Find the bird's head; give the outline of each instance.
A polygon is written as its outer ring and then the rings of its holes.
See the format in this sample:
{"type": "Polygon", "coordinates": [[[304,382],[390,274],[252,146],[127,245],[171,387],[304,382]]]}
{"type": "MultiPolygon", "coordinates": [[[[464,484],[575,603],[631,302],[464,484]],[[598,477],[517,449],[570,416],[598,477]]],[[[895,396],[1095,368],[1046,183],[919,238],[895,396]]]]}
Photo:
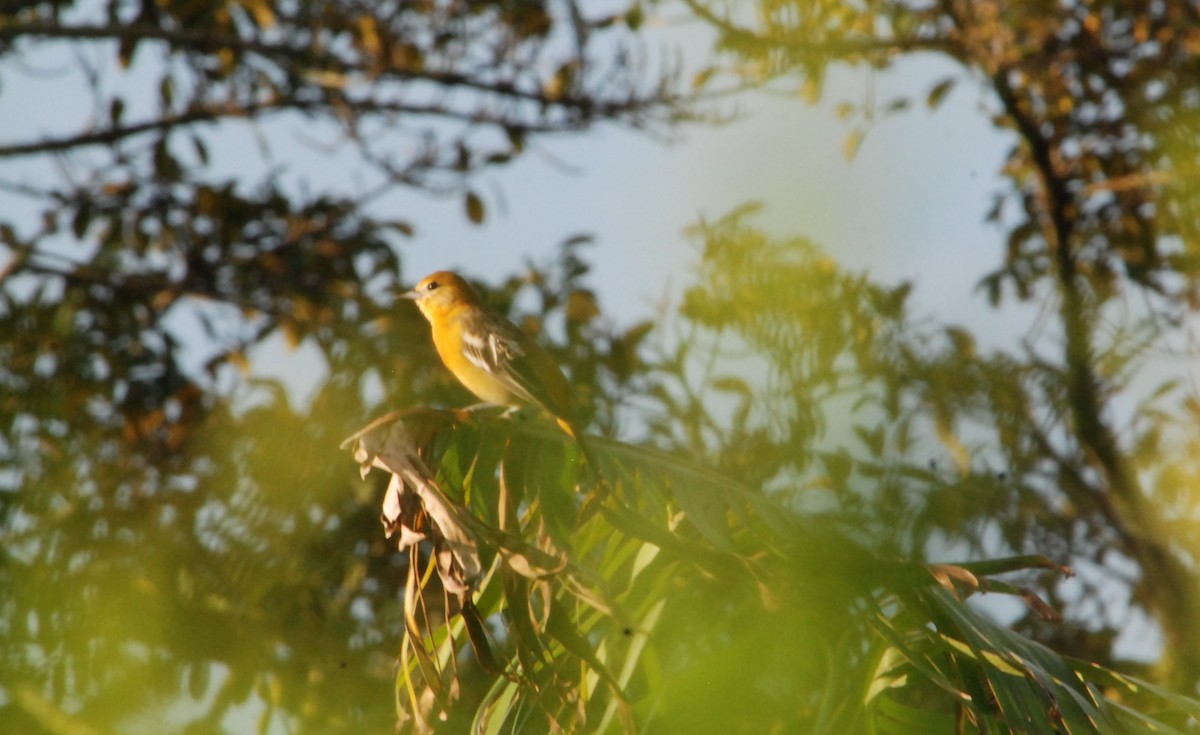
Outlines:
{"type": "Polygon", "coordinates": [[[429,319],[433,313],[448,311],[457,306],[466,303],[476,303],[479,299],[469,284],[458,274],[448,271],[438,271],[423,278],[412,290],[400,294],[399,298],[414,300],[423,314],[429,319]]]}

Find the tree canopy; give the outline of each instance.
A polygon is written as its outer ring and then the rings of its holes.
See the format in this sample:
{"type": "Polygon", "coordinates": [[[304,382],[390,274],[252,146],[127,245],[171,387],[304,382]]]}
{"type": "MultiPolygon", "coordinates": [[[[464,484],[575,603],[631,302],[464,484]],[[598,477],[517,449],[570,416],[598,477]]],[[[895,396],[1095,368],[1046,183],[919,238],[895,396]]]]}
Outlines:
{"type": "MultiPolygon", "coordinates": [[[[794,85],[817,97],[828,66],[842,62],[881,70],[919,53],[939,54],[961,66],[967,77],[931,80],[925,102],[935,108],[956,83],[976,83],[988,92],[983,111],[1014,140],[1002,173],[1012,182],[988,214],[1008,242],[997,266],[979,285],[991,303],[1001,308],[1005,299],[1044,300],[1055,313],[1054,328],[1016,353],[976,354],[971,335],[949,328],[941,355],[903,349],[890,366],[919,393],[924,410],[957,453],[965,426],[993,434],[978,447],[1000,451],[1001,465],[986,469],[976,465],[941,492],[978,494],[954,527],[934,524],[971,544],[996,523],[1009,547],[1089,560],[1100,573],[1080,606],[1095,605],[1115,585],[1130,585],[1125,560],[1139,568],[1128,600],[1161,625],[1166,641],[1163,663],[1175,684],[1193,689],[1200,674],[1200,639],[1193,624],[1198,592],[1191,528],[1196,513],[1194,449],[1198,440],[1195,385],[1179,384],[1180,375],[1148,386],[1138,379],[1153,354],[1195,355],[1189,329],[1196,323],[1198,254],[1196,198],[1199,184],[1195,143],[1200,127],[1200,77],[1196,76],[1200,13],[1195,3],[1072,2],[1064,5],[950,1],[919,5],[902,2],[766,4],[748,21],[736,5],[689,0],[688,6],[718,29],[721,49],[738,62],[735,72],[756,84],[794,85]],[[985,476],[1000,471],[1006,480],[997,484],[985,476]]],[[[881,118],[902,112],[921,100],[895,98],[849,107],[844,113],[856,124],[850,149],[881,118]]],[[[1071,642],[1101,656],[1113,637],[1106,625],[1095,637],[1070,632],[1071,642]]],[[[941,514],[942,502],[928,502],[927,511],[941,514]]]]}

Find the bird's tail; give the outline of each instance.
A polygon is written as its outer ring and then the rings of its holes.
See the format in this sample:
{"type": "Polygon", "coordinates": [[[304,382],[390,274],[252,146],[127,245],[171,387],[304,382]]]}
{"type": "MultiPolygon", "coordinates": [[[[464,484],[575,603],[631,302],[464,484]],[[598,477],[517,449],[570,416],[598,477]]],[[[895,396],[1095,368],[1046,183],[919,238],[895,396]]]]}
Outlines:
{"type": "Polygon", "coordinates": [[[604,485],[604,478],[598,461],[589,442],[579,430],[569,421],[561,417],[555,417],[556,421],[566,434],[572,438],[579,448],[585,465],[598,487],[604,485]]]}

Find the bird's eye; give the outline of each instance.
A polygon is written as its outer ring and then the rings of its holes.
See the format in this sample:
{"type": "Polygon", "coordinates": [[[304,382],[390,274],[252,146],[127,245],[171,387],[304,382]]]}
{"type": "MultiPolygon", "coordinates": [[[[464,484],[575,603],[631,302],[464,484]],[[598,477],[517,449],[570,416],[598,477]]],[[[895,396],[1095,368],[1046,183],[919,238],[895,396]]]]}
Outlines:
{"type": "Polygon", "coordinates": [[[435,290],[439,287],[439,283],[435,281],[426,284],[426,290],[431,291],[435,290]]]}

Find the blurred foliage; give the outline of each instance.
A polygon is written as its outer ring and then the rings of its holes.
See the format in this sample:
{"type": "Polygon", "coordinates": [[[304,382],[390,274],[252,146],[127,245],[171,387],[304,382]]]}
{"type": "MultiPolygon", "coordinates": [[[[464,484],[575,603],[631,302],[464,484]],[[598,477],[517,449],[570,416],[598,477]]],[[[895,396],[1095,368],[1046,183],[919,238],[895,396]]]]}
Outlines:
{"type": "MultiPolygon", "coordinates": [[[[76,415],[62,407],[63,397],[97,389],[96,406],[114,386],[72,381],[67,372],[44,376],[20,405],[32,415],[15,415],[7,435],[22,451],[5,462],[3,502],[3,674],[3,720],[22,732],[245,731],[254,723],[264,732],[388,731],[397,713],[387,693],[406,624],[401,600],[409,567],[378,525],[382,486],[359,484],[338,444],[379,401],[365,399],[365,364],[397,394],[420,390],[425,401],[463,405],[471,399],[438,365],[420,315],[389,307],[352,336],[344,323],[328,352],[330,375],[299,410],[279,383],[249,377],[227,397],[189,383],[156,412],[76,415]]],[[[590,292],[580,284],[587,270],[570,244],[560,260],[490,293],[494,302],[513,304],[522,289],[542,297],[536,312],[564,338],[555,342],[564,361],[589,365],[598,385],[626,391],[628,355],[646,331],[619,332],[570,312],[569,304],[590,292]]],[[[469,436],[458,460],[469,466],[469,436]]]]}
{"type": "MultiPolygon", "coordinates": [[[[1200,8],[1193,2],[1124,2],[1100,0],[1061,3],[942,0],[938,2],[803,0],[755,3],[685,0],[686,5],[717,32],[722,58],[694,78],[702,89],[750,85],[798,91],[810,100],[822,99],[827,69],[837,63],[884,71],[920,54],[937,54],[960,70],[929,82],[927,95],[886,97],[870,86],[861,103],[843,102],[837,112],[852,125],[844,151],[852,159],[875,124],[922,104],[937,109],[959,85],[982,90],[982,112],[1013,141],[1002,172],[1011,185],[997,196],[989,216],[1008,244],[979,288],[997,308],[1008,298],[1043,301],[1054,322],[1014,351],[980,355],[974,335],[960,328],[935,329],[922,341],[896,345],[877,357],[891,373],[877,373],[870,360],[857,362],[883,392],[887,430],[908,431],[907,411],[923,417],[927,433],[940,436],[958,472],[933,474],[914,460],[879,469],[880,448],[904,452],[907,433],[884,445],[880,425],[855,426],[867,449],[855,459],[837,452],[838,474],[865,470],[914,476],[923,491],[906,517],[916,524],[916,543],[941,537],[992,554],[1039,552],[1075,561],[1086,573],[1084,594],[1058,600],[1054,584],[1044,589],[1077,623],[1039,634],[1099,661],[1112,657],[1112,641],[1126,622],[1144,613],[1162,630],[1165,645],[1158,676],[1191,693],[1200,681],[1200,584],[1194,526],[1200,501],[1196,496],[1197,397],[1194,383],[1148,376],[1156,355],[1195,359],[1194,327],[1200,292],[1200,177],[1196,143],[1200,135],[1200,8]]],[[[786,386],[796,365],[779,360],[816,325],[769,319],[739,321],[732,329],[772,359],[771,372],[786,386]]],[[[763,401],[763,409],[776,424],[805,414],[763,401]]]]}
{"type": "Polygon", "coordinates": [[[398,707],[417,733],[444,721],[452,732],[465,730],[464,713],[473,713],[471,732],[867,732],[912,733],[965,731],[1022,733],[1160,731],[1200,717],[1200,704],[1087,662],[1066,658],[997,625],[961,598],[982,591],[1019,597],[1047,622],[1058,615],[1032,591],[994,577],[1027,569],[1066,571],[1043,557],[1020,557],[967,564],[924,564],[892,560],[852,541],[834,522],[794,512],[785,495],[760,493],[685,459],[607,439],[592,446],[604,481],[594,483],[579,471],[580,451],[550,424],[421,409],[391,413],[353,436],[356,461],[392,474],[390,493],[414,499],[409,511],[396,502],[411,561],[404,593],[409,624],[396,685],[398,707]],[[429,543],[428,562],[416,550],[429,543]]]}

